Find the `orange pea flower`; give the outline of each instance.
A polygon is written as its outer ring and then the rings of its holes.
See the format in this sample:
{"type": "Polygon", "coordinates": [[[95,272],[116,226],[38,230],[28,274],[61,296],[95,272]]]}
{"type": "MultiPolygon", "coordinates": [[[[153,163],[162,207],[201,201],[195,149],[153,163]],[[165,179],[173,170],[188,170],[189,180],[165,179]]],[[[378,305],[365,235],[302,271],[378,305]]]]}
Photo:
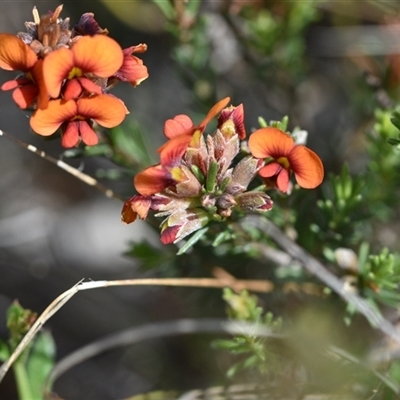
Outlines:
{"type": "Polygon", "coordinates": [[[147,49],[147,44],[139,44],[139,45],[128,47],[130,48],[123,49],[123,53],[124,57],[122,66],[118,70],[114,75],[114,77],[121,81],[129,82],[134,86],[138,85],[149,76],[147,68],[143,63],[143,61],[137,57],[132,54],[137,53],[144,53],[147,49]]]}
{"type": "Polygon", "coordinates": [[[38,109],[33,115],[30,120],[31,128],[37,133],[44,136],[52,135],[63,124],[62,145],[67,148],[72,147],[78,144],[80,137],[86,145],[94,145],[98,143],[98,139],[96,134],[93,130],[91,124],[92,119],[100,125],[107,128],[111,128],[120,124],[123,120],[127,112],[124,102],[113,96],[105,94],[101,94],[90,97],[86,97],[75,100],[61,100],[63,99],[50,100],[46,109],[38,109]]]}
{"type": "Polygon", "coordinates": [[[46,87],[48,92],[53,99],[59,97],[62,84],[65,79],[81,78],[86,74],[92,74],[100,78],[108,78],[115,74],[122,65],[124,57],[122,49],[116,41],[104,35],[97,35],[93,36],[81,36],[71,48],[61,48],[53,51],[45,57],[43,64],[43,73],[46,87]]]}
{"type": "Polygon", "coordinates": [[[10,34],[0,33],[0,68],[7,70],[17,70],[23,72],[23,74],[12,80],[5,82],[0,88],[5,91],[13,89],[13,99],[20,108],[25,109],[29,107],[39,97],[39,106],[44,108],[47,103],[47,93],[44,85],[42,69],[42,60],[38,60],[36,53],[18,37],[10,34]]]}
{"type": "Polygon", "coordinates": [[[230,100],[230,98],[226,97],[215,104],[210,110],[206,116],[198,125],[194,125],[191,119],[187,115],[181,114],[176,116],[172,119],[166,120],[164,127],[164,134],[170,140],[159,149],[161,164],[164,165],[174,165],[179,162],[192,140],[197,142],[204,131],[208,123],[215,117],[226,107],[230,100]]]}
{"type": "Polygon", "coordinates": [[[286,193],[289,186],[290,173],[293,172],[297,183],[303,188],[311,189],[316,187],[322,183],[324,175],[324,170],[322,162],[317,154],[303,145],[296,145],[293,138],[286,133],[276,128],[270,127],[266,127],[258,130],[251,134],[248,144],[251,152],[254,157],[261,159],[266,159],[267,164],[259,170],[259,175],[264,178],[270,178],[276,181],[276,185],[282,192],[286,193]]]}
{"type": "Polygon", "coordinates": [[[141,195],[145,196],[149,196],[153,194],[161,192],[169,186],[175,183],[169,170],[161,165],[157,164],[149,167],[135,175],[134,181],[134,185],[136,189],[141,195]]]}

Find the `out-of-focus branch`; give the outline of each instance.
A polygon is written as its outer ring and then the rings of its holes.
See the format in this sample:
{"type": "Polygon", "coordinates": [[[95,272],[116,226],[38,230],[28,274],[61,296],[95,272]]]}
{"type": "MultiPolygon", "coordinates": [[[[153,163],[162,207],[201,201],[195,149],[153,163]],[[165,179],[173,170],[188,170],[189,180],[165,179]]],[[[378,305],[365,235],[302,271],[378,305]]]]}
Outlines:
{"type": "Polygon", "coordinates": [[[400,344],[400,332],[364,299],[357,294],[348,290],[345,284],[333,274],[321,263],[288,237],[276,226],[268,219],[256,215],[252,215],[242,219],[242,226],[246,226],[258,229],[266,234],[274,241],[289,255],[300,262],[307,271],[308,271],[355,308],[360,313],[366,317],[372,325],[400,344]]]}

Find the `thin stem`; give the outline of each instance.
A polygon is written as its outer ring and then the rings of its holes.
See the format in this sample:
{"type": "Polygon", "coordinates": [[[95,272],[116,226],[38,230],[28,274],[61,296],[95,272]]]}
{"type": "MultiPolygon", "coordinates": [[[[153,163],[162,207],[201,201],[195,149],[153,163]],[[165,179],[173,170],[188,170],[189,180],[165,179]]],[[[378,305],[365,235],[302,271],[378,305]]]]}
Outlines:
{"type": "Polygon", "coordinates": [[[208,278],[147,278],[145,279],[132,279],[108,281],[98,281],[80,282],[60,295],[43,311],[6,362],[0,366],[0,383],[9,369],[47,321],[65,304],[79,291],[116,286],[163,286],[186,287],[219,288],[230,287],[234,290],[238,290],[247,289],[262,292],[269,292],[273,290],[274,286],[272,282],[268,281],[252,280],[248,281],[244,280],[232,280],[208,278]]]}
{"type": "Polygon", "coordinates": [[[15,375],[16,384],[18,392],[18,396],[19,400],[41,400],[39,399],[35,399],[32,392],[29,379],[25,365],[24,360],[20,359],[15,362],[13,366],[13,370],[15,375]]]}
{"type": "Polygon", "coordinates": [[[7,133],[1,130],[0,131],[0,137],[4,137],[8,140],[13,142],[62,169],[68,173],[72,175],[81,181],[95,188],[101,192],[107,197],[116,199],[121,201],[125,201],[125,199],[116,193],[99,182],[94,178],[84,173],[73,167],[61,160],[59,160],[38,149],[32,145],[22,141],[7,133]]]}

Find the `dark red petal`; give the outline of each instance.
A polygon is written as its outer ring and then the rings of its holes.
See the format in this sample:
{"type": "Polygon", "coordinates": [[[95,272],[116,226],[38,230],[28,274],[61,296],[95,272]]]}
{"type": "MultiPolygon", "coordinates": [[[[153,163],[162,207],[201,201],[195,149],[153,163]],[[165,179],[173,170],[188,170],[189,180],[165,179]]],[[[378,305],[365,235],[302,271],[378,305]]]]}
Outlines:
{"type": "Polygon", "coordinates": [[[127,224],[129,224],[133,222],[137,219],[138,213],[133,210],[131,206],[131,199],[125,201],[121,212],[121,221],[127,224]]]}
{"type": "Polygon", "coordinates": [[[100,28],[100,27],[97,22],[94,18],[94,14],[89,12],[83,14],[78,22],[74,27],[74,30],[80,35],[84,36],[84,35],[107,34],[109,30],[100,28]]]}
{"type": "Polygon", "coordinates": [[[221,111],[221,113],[218,119],[218,127],[224,135],[229,134],[230,137],[233,134],[237,134],[240,140],[244,140],[246,137],[246,133],[244,123],[244,109],[243,104],[236,107],[232,106],[228,107],[221,111]],[[225,129],[228,132],[224,132],[225,129]]]}
{"type": "Polygon", "coordinates": [[[163,244],[173,244],[176,239],[180,229],[181,229],[181,226],[180,225],[176,225],[176,226],[167,227],[167,228],[163,230],[160,236],[160,239],[163,244]]]}

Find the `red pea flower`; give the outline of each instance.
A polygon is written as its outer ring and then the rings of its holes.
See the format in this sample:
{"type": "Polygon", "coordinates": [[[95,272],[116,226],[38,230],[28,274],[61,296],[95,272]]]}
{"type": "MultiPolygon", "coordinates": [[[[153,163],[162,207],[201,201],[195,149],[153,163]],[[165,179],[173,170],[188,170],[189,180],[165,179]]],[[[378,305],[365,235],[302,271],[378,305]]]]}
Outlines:
{"type": "Polygon", "coordinates": [[[44,136],[52,135],[63,124],[62,145],[67,148],[72,147],[78,144],[80,137],[86,145],[94,145],[98,143],[98,139],[96,134],[91,127],[91,118],[103,127],[110,128],[117,126],[123,121],[127,112],[126,108],[123,102],[114,96],[104,94],[67,101],[60,99],[50,100],[47,108],[43,110],[39,109],[34,113],[30,120],[31,128],[37,133],[44,136]]]}
{"type": "Polygon", "coordinates": [[[267,164],[259,170],[259,175],[264,178],[271,178],[276,181],[276,185],[282,192],[286,193],[289,186],[290,173],[293,172],[296,180],[300,187],[308,189],[313,189],[322,183],[324,175],[324,170],[322,162],[317,154],[303,145],[296,145],[293,138],[286,133],[276,128],[270,127],[259,129],[250,135],[249,141],[248,145],[253,156],[260,159],[266,159],[267,164]]]}

